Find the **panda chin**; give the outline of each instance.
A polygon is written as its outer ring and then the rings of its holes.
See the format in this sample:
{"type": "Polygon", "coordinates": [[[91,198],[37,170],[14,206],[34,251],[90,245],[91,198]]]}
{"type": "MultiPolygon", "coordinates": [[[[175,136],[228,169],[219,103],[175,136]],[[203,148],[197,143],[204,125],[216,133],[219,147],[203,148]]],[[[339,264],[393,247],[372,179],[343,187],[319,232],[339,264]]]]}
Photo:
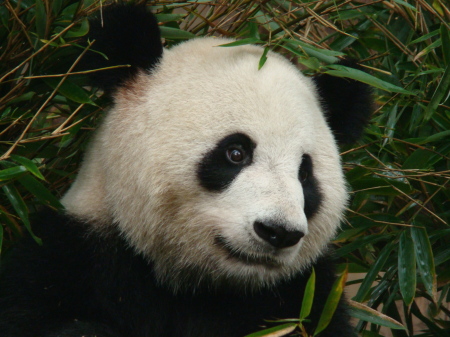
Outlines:
{"type": "Polygon", "coordinates": [[[250,255],[246,253],[241,250],[234,248],[232,244],[227,241],[223,236],[216,236],[214,241],[216,246],[222,251],[226,253],[229,259],[236,260],[246,265],[253,266],[262,266],[269,269],[277,269],[282,267],[282,264],[272,255],[264,254],[266,255],[258,254],[259,255],[254,254],[250,255]]]}

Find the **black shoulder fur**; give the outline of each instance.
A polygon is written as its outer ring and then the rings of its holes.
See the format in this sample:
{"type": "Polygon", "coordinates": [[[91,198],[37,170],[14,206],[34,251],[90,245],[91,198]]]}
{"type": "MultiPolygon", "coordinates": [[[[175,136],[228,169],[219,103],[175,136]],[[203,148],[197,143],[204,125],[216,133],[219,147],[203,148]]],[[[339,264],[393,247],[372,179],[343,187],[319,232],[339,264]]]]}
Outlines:
{"type": "MultiPolygon", "coordinates": [[[[0,285],[0,329],[2,337],[89,337],[239,337],[260,330],[262,326],[269,325],[264,319],[287,318],[298,317],[305,285],[310,273],[306,272],[280,284],[275,288],[261,290],[252,294],[240,292],[231,286],[215,291],[205,287],[200,289],[194,294],[188,292],[175,295],[169,290],[155,281],[151,265],[129,247],[118,233],[111,233],[107,236],[92,233],[87,225],[66,216],[46,212],[33,227],[43,241],[43,246],[39,246],[29,237],[11,251],[1,272],[0,285]]],[[[315,300],[311,316],[312,322],[317,322],[330,289],[335,279],[332,264],[328,258],[322,258],[314,266],[316,273],[316,287],[315,300]]],[[[341,302],[329,327],[322,333],[321,337],[354,337],[343,303],[341,302]]]]}

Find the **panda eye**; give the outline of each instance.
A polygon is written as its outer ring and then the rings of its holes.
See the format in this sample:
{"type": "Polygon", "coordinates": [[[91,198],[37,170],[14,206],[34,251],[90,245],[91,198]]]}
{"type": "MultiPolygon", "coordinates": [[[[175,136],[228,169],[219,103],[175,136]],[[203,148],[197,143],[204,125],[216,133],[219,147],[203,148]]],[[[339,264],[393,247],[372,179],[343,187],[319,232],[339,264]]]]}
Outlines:
{"type": "Polygon", "coordinates": [[[311,175],[312,177],[313,170],[312,161],[310,155],[306,154],[305,153],[302,157],[302,161],[299,170],[298,177],[300,181],[302,184],[306,182],[311,175]]]}
{"type": "Polygon", "coordinates": [[[237,146],[235,146],[228,148],[226,151],[226,156],[229,162],[231,162],[233,164],[240,164],[244,161],[246,157],[246,153],[245,152],[242,148],[237,146]]]}
{"type": "Polygon", "coordinates": [[[307,170],[302,168],[300,170],[299,177],[301,182],[305,182],[307,179],[309,175],[307,170]]]}

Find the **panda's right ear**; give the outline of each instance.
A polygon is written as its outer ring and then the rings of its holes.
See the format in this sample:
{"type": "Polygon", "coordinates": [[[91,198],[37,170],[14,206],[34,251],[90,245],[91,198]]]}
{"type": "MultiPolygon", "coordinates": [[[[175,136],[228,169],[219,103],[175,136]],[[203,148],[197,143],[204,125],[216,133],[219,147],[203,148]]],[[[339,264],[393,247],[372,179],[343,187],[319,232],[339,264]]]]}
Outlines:
{"type": "Polygon", "coordinates": [[[108,92],[113,91],[135,75],[140,70],[149,71],[156,65],[163,52],[159,28],[155,17],[147,11],[145,5],[115,4],[106,8],[90,21],[90,30],[86,38],[90,42],[95,41],[81,61],[82,69],[89,70],[122,65],[130,66],[96,71],[91,74],[92,84],[101,88],[108,92]]]}

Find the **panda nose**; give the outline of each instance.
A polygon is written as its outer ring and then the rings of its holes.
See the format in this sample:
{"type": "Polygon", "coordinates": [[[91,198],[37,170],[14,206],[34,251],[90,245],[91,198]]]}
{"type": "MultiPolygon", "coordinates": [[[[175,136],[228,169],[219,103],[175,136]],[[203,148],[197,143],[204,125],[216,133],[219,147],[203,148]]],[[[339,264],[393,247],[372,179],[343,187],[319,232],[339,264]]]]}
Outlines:
{"type": "Polygon", "coordinates": [[[289,231],[285,229],[282,225],[271,223],[265,223],[257,221],[254,224],[254,229],[257,235],[264,240],[276,248],[285,248],[293,246],[299,242],[301,238],[305,235],[303,232],[294,230],[295,231],[289,231]]]}

